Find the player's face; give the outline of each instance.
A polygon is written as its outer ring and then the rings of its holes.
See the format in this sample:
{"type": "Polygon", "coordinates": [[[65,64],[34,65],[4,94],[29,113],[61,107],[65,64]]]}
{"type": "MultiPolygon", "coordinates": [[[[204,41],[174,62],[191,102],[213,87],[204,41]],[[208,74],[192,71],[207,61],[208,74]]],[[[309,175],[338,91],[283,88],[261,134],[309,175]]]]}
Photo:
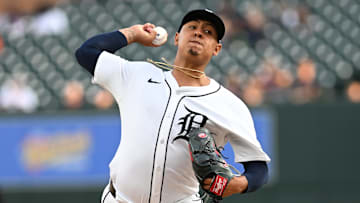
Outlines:
{"type": "Polygon", "coordinates": [[[176,33],[175,38],[175,44],[178,48],[180,52],[184,52],[184,54],[189,54],[192,56],[201,56],[209,59],[213,56],[217,55],[220,51],[222,46],[217,40],[217,33],[215,29],[211,23],[207,21],[201,20],[195,20],[193,21],[189,21],[188,23],[184,24],[180,32],[181,33],[176,33]]]}

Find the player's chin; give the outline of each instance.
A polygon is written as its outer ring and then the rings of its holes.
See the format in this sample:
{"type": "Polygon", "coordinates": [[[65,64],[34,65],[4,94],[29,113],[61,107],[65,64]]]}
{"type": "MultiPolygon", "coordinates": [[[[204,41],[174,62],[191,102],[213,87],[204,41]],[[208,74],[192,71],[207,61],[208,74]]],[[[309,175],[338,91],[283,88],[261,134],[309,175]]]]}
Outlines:
{"type": "Polygon", "coordinates": [[[201,54],[201,50],[200,50],[196,48],[190,48],[188,52],[189,54],[193,56],[197,56],[201,54]]]}

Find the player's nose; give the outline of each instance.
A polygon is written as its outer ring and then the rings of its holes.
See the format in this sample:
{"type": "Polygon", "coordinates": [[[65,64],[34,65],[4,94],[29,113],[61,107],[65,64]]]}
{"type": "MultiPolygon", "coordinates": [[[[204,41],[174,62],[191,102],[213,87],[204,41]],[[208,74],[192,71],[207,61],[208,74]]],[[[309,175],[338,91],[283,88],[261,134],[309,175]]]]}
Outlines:
{"type": "Polygon", "coordinates": [[[195,30],[194,33],[195,37],[197,37],[202,38],[202,34],[199,30],[195,30]]]}

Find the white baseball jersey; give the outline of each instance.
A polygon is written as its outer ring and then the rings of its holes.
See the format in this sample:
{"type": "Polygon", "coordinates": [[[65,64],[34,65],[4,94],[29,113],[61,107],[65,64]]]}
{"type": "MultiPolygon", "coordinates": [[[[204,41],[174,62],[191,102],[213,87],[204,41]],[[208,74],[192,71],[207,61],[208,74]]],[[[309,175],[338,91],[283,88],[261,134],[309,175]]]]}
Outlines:
{"type": "Polygon", "coordinates": [[[271,161],[262,149],[257,139],[251,115],[248,109],[241,100],[212,79],[209,85],[199,87],[179,86],[171,72],[165,72],[150,63],[144,62],[132,62],[104,51],[98,59],[94,75],[94,82],[104,87],[112,93],[119,106],[122,126],[121,142],[113,159],[110,164],[110,176],[116,190],[116,199],[120,202],[131,202],[138,203],[143,202],[160,203],[176,202],[186,199],[198,192],[198,182],[193,171],[187,142],[181,139],[173,141],[177,136],[185,135],[194,127],[206,127],[215,134],[215,140],[218,146],[223,146],[229,141],[233,147],[236,162],[243,162],[256,160],[271,161]]]}

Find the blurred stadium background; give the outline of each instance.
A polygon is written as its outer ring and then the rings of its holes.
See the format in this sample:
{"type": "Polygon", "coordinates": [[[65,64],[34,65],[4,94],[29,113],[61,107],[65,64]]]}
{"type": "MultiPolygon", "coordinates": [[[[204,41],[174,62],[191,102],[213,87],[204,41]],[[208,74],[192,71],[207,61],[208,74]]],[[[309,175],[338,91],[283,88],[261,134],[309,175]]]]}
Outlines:
{"type": "Polygon", "coordinates": [[[108,179],[107,166],[120,140],[118,110],[111,95],[98,86],[92,85],[90,75],[77,64],[74,58],[74,51],[88,38],[99,33],[111,31],[135,24],[149,22],[165,27],[169,33],[169,40],[164,46],[157,48],[145,48],[134,44],[118,52],[121,56],[133,60],[160,60],[162,56],[172,62],[176,49],[173,45],[173,37],[185,12],[197,8],[210,8],[222,16],[226,25],[227,33],[223,41],[224,47],[219,56],[214,57],[206,73],[216,79],[245,101],[253,113],[256,127],[261,140],[272,157],[272,175],[270,183],[258,193],[234,196],[223,202],[256,202],[281,203],[285,202],[336,203],[360,202],[358,190],[360,165],[356,157],[360,152],[358,145],[360,138],[360,0],[191,0],[0,0],[0,202],[12,203],[23,202],[95,202],[99,202],[101,191],[108,179]]]}

